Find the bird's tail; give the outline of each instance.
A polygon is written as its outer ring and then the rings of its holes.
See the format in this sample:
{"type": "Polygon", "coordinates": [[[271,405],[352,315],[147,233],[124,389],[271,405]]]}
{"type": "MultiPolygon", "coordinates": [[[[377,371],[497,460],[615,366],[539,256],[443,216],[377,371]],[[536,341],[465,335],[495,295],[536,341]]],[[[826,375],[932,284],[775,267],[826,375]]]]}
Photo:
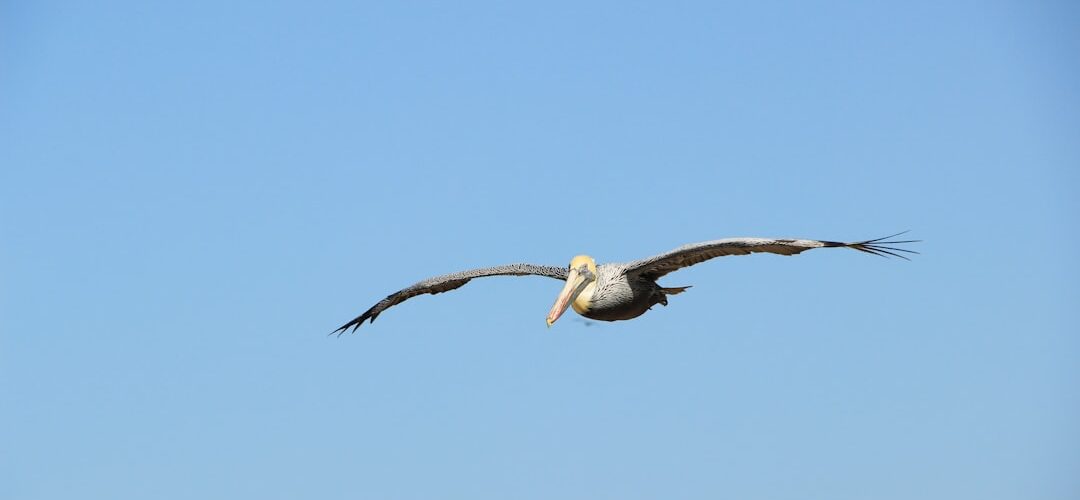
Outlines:
{"type": "Polygon", "coordinates": [[[661,288],[660,291],[668,295],[675,295],[681,293],[685,291],[692,286],[684,286],[682,287],[661,288]]]}
{"type": "Polygon", "coordinates": [[[659,288],[658,291],[659,293],[654,294],[654,300],[658,303],[664,306],[668,306],[667,295],[675,295],[683,292],[691,286],[685,286],[683,287],[659,288]]]}

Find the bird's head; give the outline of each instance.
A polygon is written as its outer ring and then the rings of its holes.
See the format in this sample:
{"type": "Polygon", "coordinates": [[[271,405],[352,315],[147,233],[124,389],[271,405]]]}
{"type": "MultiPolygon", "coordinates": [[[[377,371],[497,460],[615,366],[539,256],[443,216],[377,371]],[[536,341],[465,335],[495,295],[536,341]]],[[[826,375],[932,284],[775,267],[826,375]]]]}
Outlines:
{"type": "Polygon", "coordinates": [[[578,255],[571,260],[569,267],[566,283],[556,300],[545,321],[549,327],[562,315],[572,302],[574,309],[580,313],[585,312],[588,308],[589,299],[597,278],[597,267],[594,259],[586,255],[578,255]]]}

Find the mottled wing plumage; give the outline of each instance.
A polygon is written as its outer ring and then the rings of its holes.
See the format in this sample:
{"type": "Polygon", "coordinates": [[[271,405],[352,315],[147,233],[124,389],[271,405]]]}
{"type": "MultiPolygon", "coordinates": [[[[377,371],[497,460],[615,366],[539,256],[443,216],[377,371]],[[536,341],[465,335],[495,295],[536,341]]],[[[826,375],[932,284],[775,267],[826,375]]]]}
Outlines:
{"type": "Polygon", "coordinates": [[[398,304],[413,297],[424,294],[437,294],[459,288],[474,278],[493,276],[514,276],[533,275],[544,276],[566,281],[568,274],[568,269],[564,267],[545,266],[529,264],[511,264],[502,266],[476,269],[429,278],[392,294],[383,299],[359,316],[332,332],[340,334],[351,328],[354,332],[363,322],[369,320],[373,322],[378,315],[388,308],[398,304]]]}
{"type": "Polygon", "coordinates": [[[845,247],[881,256],[891,255],[902,258],[907,258],[896,252],[918,253],[910,250],[892,247],[887,245],[911,243],[916,240],[898,241],[888,240],[900,234],[877,239],[851,243],[798,239],[734,238],[716,240],[686,245],[662,254],[626,264],[626,273],[655,280],[669,273],[713,258],[730,255],[745,255],[753,253],[764,252],[785,255],[794,255],[810,249],[829,247],[845,247]]]}

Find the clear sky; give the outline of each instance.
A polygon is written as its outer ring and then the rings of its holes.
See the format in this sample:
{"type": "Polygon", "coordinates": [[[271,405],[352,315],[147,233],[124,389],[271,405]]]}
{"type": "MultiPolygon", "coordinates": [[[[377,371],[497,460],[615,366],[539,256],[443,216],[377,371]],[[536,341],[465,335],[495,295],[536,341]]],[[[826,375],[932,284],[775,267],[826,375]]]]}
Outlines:
{"type": "Polygon", "coordinates": [[[1075,499],[1080,493],[1080,272],[1077,264],[1080,163],[1080,9],[1072,2],[422,2],[34,2],[0,3],[0,497],[7,499],[647,499],[1075,499]],[[668,276],[661,283],[695,287],[634,321],[597,324],[570,313],[548,330],[543,320],[561,285],[545,278],[490,278],[393,308],[355,335],[326,335],[392,291],[435,274],[518,261],[562,266],[580,252],[604,261],[632,260],[696,241],[739,235],[855,240],[907,230],[923,241],[913,262],[834,250],[717,259],[668,276]]]}

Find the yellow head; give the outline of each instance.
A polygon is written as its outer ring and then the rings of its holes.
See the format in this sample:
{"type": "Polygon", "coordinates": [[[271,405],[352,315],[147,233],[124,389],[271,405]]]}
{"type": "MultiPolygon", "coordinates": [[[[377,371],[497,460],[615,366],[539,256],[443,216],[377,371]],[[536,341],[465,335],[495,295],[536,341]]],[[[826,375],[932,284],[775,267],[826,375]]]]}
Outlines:
{"type": "Polygon", "coordinates": [[[597,267],[594,259],[587,255],[577,255],[571,261],[568,267],[572,270],[579,269],[583,266],[595,275],[597,271],[597,267]]]}
{"type": "Polygon", "coordinates": [[[569,266],[566,284],[556,300],[547,318],[549,328],[561,315],[572,302],[574,310],[580,314],[585,313],[588,309],[597,276],[597,267],[594,259],[586,255],[578,255],[572,259],[569,266]]]}

